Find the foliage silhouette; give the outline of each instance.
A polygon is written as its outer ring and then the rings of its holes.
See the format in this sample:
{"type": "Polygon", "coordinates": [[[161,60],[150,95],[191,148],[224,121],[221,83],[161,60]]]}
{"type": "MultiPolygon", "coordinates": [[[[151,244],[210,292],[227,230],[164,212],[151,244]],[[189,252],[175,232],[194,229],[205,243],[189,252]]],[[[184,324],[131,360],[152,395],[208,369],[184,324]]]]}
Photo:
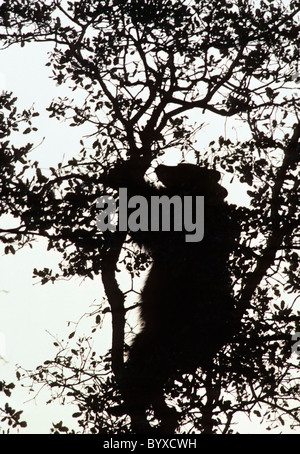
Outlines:
{"type": "MultiPolygon", "coordinates": [[[[21,415],[24,411],[17,411],[14,409],[6,402],[5,404],[0,406],[1,427],[0,429],[2,434],[10,434],[10,429],[21,428],[25,428],[27,425],[26,421],[21,421],[21,415]],[[9,426],[5,431],[4,426],[5,425],[9,426]]],[[[13,383],[8,384],[1,380],[0,385],[0,392],[3,392],[7,397],[11,397],[12,390],[15,388],[15,384],[13,383]]]]}
{"type": "MultiPolygon", "coordinates": [[[[75,380],[71,385],[73,396],[85,416],[81,425],[86,432],[125,432],[130,430],[126,417],[113,419],[106,413],[107,405],[120,402],[118,391],[112,384],[123,376],[125,321],[130,310],[115,278],[119,259],[132,277],[150,264],[146,252],[133,249],[125,232],[99,232],[96,225],[97,212],[96,201],[100,195],[115,191],[104,182],[108,172],[125,160],[133,165],[139,163],[139,179],[155,164],[177,149],[184,155],[193,150],[196,164],[213,167],[249,186],[250,209],[239,208],[241,235],[239,246],[230,257],[229,265],[234,285],[239,332],[215,357],[210,370],[200,370],[169,383],[164,391],[182,413],[177,431],[230,432],[235,413],[256,414],[271,424],[291,418],[291,424],[299,424],[299,385],[296,380],[297,355],[291,354],[292,334],[300,330],[295,294],[299,288],[298,225],[297,197],[300,125],[298,112],[299,101],[294,92],[297,86],[299,58],[298,48],[299,2],[292,0],[285,6],[280,1],[206,0],[180,2],[176,0],[121,1],[111,0],[66,2],[57,0],[48,1],[10,0],[0,6],[0,39],[4,49],[16,43],[24,46],[31,42],[54,43],[48,63],[58,84],[67,83],[75,93],[81,89],[87,94],[81,106],[67,98],[54,100],[48,108],[49,116],[69,120],[72,127],[87,124],[95,130],[83,143],[80,156],[46,171],[28,160],[32,144],[17,149],[9,140],[12,131],[19,132],[22,122],[27,122],[24,135],[34,131],[32,110],[18,114],[12,96],[6,93],[1,96],[1,214],[11,213],[19,222],[18,227],[4,229],[0,232],[6,253],[11,253],[37,236],[48,238],[48,248],[62,252],[61,276],[69,277],[77,275],[93,278],[100,273],[111,312],[113,333],[111,355],[112,376],[106,381],[104,373],[99,386],[96,369],[88,378],[94,383],[89,390],[79,391],[82,382],[75,380]],[[205,148],[196,149],[195,133],[200,144],[205,132],[200,122],[195,127],[187,116],[196,110],[204,122],[208,116],[216,115],[245,127],[245,135],[217,138],[205,148]]],[[[50,368],[60,366],[56,359],[47,364],[39,380],[53,385],[50,368]]],[[[46,270],[34,270],[44,283],[61,277],[46,270]]],[[[63,392],[66,378],[56,377],[56,386],[63,392]]],[[[72,359],[60,353],[60,360],[69,358],[66,367],[71,367],[72,359]]],[[[150,425],[157,424],[150,413],[150,425]]],[[[77,368],[78,376],[86,372],[77,368]]]]}

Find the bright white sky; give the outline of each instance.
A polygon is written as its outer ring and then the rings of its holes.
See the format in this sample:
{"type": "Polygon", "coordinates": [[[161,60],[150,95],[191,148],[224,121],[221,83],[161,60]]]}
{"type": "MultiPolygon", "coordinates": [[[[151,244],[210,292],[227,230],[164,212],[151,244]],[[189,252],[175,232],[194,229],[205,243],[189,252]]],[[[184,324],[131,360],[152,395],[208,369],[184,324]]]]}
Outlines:
{"type": "MultiPolygon", "coordinates": [[[[14,256],[0,256],[0,355],[4,356],[5,360],[0,360],[0,379],[15,381],[15,364],[19,364],[25,368],[31,369],[54,356],[56,351],[51,336],[45,331],[64,339],[73,330],[67,327],[67,321],[77,322],[83,313],[96,309],[90,305],[100,303],[103,295],[100,277],[84,282],[80,279],[42,286],[33,284],[32,273],[33,268],[55,267],[59,258],[58,254],[46,251],[46,243],[40,242],[34,250],[27,249],[21,251],[14,256]]],[[[46,138],[36,152],[42,167],[48,167],[61,160],[65,153],[65,161],[79,150],[79,140],[85,132],[76,128],[70,128],[65,124],[49,118],[45,109],[54,97],[65,95],[65,88],[57,87],[53,81],[48,78],[50,69],[43,67],[47,60],[45,46],[27,46],[23,48],[15,47],[0,53],[0,89],[11,91],[18,97],[19,107],[28,108],[34,103],[41,116],[36,119],[37,133],[29,139],[37,144],[46,138]]],[[[27,433],[48,433],[52,422],[66,421],[66,415],[75,412],[74,408],[68,409],[61,406],[44,407],[42,395],[36,401],[25,406],[24,418],[29,424],[27,433]]],[[[206,116],[205,121],[209,123],[201,139],[207,145],[211,139],[225,134],[223,121],[214,117],[210,119],[206,116]]],[[[227,181],[223,181],[229,191],[229,200],[241,204],[246,203],[245,189],[239,186],[229,185],[227,181]]],[[[29,400],[26,394],[19,391],[13,393],[14,398],[10,404],[18,410],[23,408],[23,402],[29,400]]],[[[104,338],[99,339],[98,350],[106,344],[110,346],[110,330],[106,329],[104,338]]],[[[264,431],[259,424],[242,426],[247,433],[264,431]]],[[[227,124],[226,134],[233,134],[230,124],[227,124]]],[[[0,397],[0,407],[4,399],[1,392],[0,397]]],[[[21,136],[21,140],[27,141],[27,136],[21,136]]],[[[89,322],[94,322],[94,316],[89,322]]]]}
{"type": "MultiPolygon", "coordinates": [[[[1,255],[0,292],[0,340],[2,344],[0,354],[4,356],[5,360],[0,361],[1,379],[14,380],[15,374],[15,363],[29,369],[34,368],[55,355],[56,350],[53,344],[53,338],[45,331],[64,339],[73,329],[66,326],[68,321],[77,322],[83,314],[95,310],[94,304],[101,303],[103,294],[100,277],[94,281],[78,279],[40,286],[32,277],[33,267],[40,269],[57,266],[59,254],[46,251],[46,242],[40,241],[32,251],[28,248],[21,251],[14,256],[1,255]]],[[[60,161],[64,154],[66,162],[74,153],[79,152],[79,141],[83,132],[49,118],[45,109],[55,96],[62,94],[60,90],[49,77],[44,65],[48,59],[44,48],[29,46],[24,48],[16,47],[1,53],[0,66],[0,90],[13,91],[18,98],[18,103],[21,108],[29,108],[34,102],[36,109],[42,114],[37,119],[38,132],[30,140],[37,144],[45,140],[35,153],[42,167],[48,167],[60,161]]],[[[29,424],[28,431],[32,433],[48,433],[52,420],[56,422],[63,418],[63,408],[59,406],[59,415],[56,408],[41,408],[41,398],[36,405],[32,403],[24,414],[29,424]]],[[[13,394],[16,409],[22,409],[22,402],[28,400],[28,396],[17,392],[13,394]]],[[[107,346],[110,341],[110,332],[106,331],[107,346]]],[[[27,137],[22,135],[20,139],[26,141],[27,137]]],[[[95,323],[92,317],[89,323],[95,323]]],[[[1,392],[0,400],[4,397],[1,392]]]]}

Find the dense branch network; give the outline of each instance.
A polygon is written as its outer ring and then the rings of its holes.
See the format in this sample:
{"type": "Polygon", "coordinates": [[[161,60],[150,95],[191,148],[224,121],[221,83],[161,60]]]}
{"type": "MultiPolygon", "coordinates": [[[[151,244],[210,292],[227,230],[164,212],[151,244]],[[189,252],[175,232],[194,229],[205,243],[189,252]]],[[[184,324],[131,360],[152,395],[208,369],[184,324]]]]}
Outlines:
{"type": "MultiPolygon", "coordinates": [[[[238,314],[239,322],[258,299],[269,304],[269,296],[264,293],[262,283],[274,265],[280,267],[290,263],[290,271],[285,272],[293,291],[298,287],[294,261],[295,245],[292,240],[297,228],[297,210],[295,202],[298,188],[296,168],[299,157],[299,101],[293,91],[297,85],[299,70],[298,20],[300,9],[297,0],[285,7],[279,2],[263,1],[259,2],[203,0],[186,2],[172,0],[134,1],[103,0],[98,2],[30,1],[9,0],[0,5],[0,37],[3,49],[15,44],[48,42],[54,44],[50,63],[56,83],[68,83],[73,90],[84,89],[87,95],[80,108],[69,100],[53,101],[49,108],[50,116],[71,120],[72,127],[88,122],[94,129],[90,137],[96,137],[90,153],[83,147],[81,157],[46,174],[26,160],[30,145],[18,152],[9,142],[10,128],[17,130],[21,120],[7,96],[1,105],[1,112],[9,112],[9,121],[1,126],[1,136],[6,140],[1,146],[1,162],[3,169],[0,178],[2,200],[1,213],[11,213],[21,220],[18,227],[1,229],[1,240],[7,243],[7,252],[13,252],[12,238],[43,236],[49,240],[49,248],[55,247],[63,253],[66,266],[62,268],[64,277],[76,274],[92,277],[100,271],[113,318],[112,366],[116,376],[122,371],[125,315],[124,296],[118,285],[116,271],[122,248],[126,244],[126,234],[100,234],[90,219],[96,219],[95,202],[105,189],[105,177],[114,164],[127,159],[135,169],[137,162],[141,178],[153,162],[163,157],[166,152],[176,148],[183,151],[194,148],[194,129],[186,117],[196,109],[201,120],[208,113],[230,120],[234,119],[246,125],[247,138],[236,140],[220,137],[218,145],[211,146],[208,159],[202,151],[195,153],[199,163],[212,165],[231,173],[249,186],[252,203],[250,211],[240,209],[243,235],[236,263],[232,263],[233,274],[240,284],[238,314]],[[31,164],[36,175],[29,180],[25,175],[31,164]],[[275,162],[273,153],[282,157],[275,162]]],[[[207,393],[207,422],[212,425],[212,413],[217,400],[207,393]]],[[[25,122],[32,128],[30,115],[23,113],[25,122]]],[[[213,381],[209,375],[206,379],[207,389],[213,381]]],[[[243,327],[249,330],[250,322],[243,327]]]]}

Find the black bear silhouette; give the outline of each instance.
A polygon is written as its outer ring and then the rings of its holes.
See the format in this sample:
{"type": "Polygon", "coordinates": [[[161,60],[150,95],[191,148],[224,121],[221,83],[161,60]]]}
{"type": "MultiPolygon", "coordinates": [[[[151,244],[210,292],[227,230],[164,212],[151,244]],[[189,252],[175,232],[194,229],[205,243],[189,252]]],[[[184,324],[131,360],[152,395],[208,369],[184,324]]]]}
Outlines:
{"type": "Polygon", "coordinates": [[[200,367],[207,368],[218,351],[230,339],[231,325],[231,318],[234,311],[234,304],[227,261],[236,241],[237,230],[233,207],[224,201],[228,191],[219,184],[220,175],[218,171],[185,163],[174,166],[159,165],[156,169],[157,178],[165,186],[158,188],[138,179],[134,171],[116,171],[114,177],[114,186],[127,187],[128,197],[141,194],[151,204],[151,198],[155,196],[166,196],[170,199],[175,196],[191,198],[194,218],[197,197],[204,196],[204,238],[200,241],[188,241],[183,219],[183,230],[177,230],[171,222],[169,231],[151,231],[150,226],[148,231],[130,231],[132,240],[150,252],[153,262],[141,294],[141,312],[142,328],[133,341],[125,367],[124,392],[125,405],[131,417],[134,429],[138,432],[148,431],[144,412],[152,406],[156,415],[161,421],[161,431],[170,431],[176,427],[176,414],[164,403],[163,392],[165,382],[179,372],[191,372],[200,367]]]}

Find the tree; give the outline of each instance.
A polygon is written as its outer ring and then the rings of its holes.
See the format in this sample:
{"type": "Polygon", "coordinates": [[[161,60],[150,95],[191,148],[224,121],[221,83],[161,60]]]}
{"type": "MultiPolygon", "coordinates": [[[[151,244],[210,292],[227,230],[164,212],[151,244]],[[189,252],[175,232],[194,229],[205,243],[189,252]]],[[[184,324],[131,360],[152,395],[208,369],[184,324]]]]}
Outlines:
{"type": "MultiPolygon", "coordinates": [[[[10,433],[10,428],[23,428],[27,426],[26,421],[20,420],[21,416],[23,412],[21,411],[17,411],[14,409],[6,402],[3,406],[1,405],[0,409],[1,421],[1,427],[0,429],[2,434],[6,433],[10,433]],[[4,431],[4,427],[7,423],[8,428],[4,431]]],[[[15,388],[15,383],[10,383],[8,384],[1,380],[0,385],[0,392],[3,392],[7,397],[11,397],[11,390],[15,388]]]]}
{"type": "MultiPolygon", "coordinates": [[[[234,282],[239,330],[233,341],[216,357],[211,373],[195,372],[194,376],[182,377],[180,383],[170,383],[166,392],[182,411],[181,430],[230,433],[232,419],[237,412],[255,413],[272,424],[290,417],[293,424],[299,423],[298,393],[299,385],[296,380],[297,355],[292,355],[293,335],[299,331],[299,315],[295,308],[295,293],[298,287],[297,198],[300,125],[298,112],[299,101],[294,91],[299,78],[298,30],[300,6],[297,0],[286,2],[263,0],[257,2],[202,0],[127,1],[111,0],[65,2],[58,0],[29,1],[5,0],[0,8],[2,47],[33,42],[54,43],[49,63],[57,84],[68,84],[74,92],[85,91],[84,101],[79,105],[67,98],[53,101],[48,108],[51,117],[68,119],[72,127],[88,123],[95,129],[88,141],[83,142],[80,156],[45,173],[34,162],[35,177],[29,175],[28,146],[19,151],[7,141],[2,143],[1,199],[2,213],[11,212],[19,221],[19,227],[2,231],[1,239],[8,244],[6,252],[13,252],[13,242],[21,246],[36,236],[47,237],[49,249],[54,248],[62,253],[61,274],[65,277],[79,275],[92,278],[100,273],[111,312],[113,333],[111,355],[112,372],[118,381],[123,369],[125,321],[130,308],[125,305],[125,296],[119,287],[116,275],[119,258],[132,278],[149,264],[149,258],[141,251],[130,248],[124,232],[99,232],[96,225],[97,212],[96,201],[100,195],[114,192],[104,184],[106,172],[122,161],[139,162],[141,177],[156,159],[162,161],[168,152],[178,148],[183,153],[193,149],[197,163],[213,165],[227,174],[231,174],[249,187],[250,209],[239,208],[241,235],[239,247],[232,257],[230,265],[234,282]],[[244,125],[245,137],[220,137],[210,143],[209,151],[195,149],[195,127],[189,120],[188,113],[196,111],[203,122],[209,113],[244,125]]],[[[86,416],[83,426],[95,432],[128,430],[127,420],[103,418],[104,402],[118,401],[113,379],[96,381],[90,389],[78,390],[81,381],[78,377],[88,370],[79,370],[75,382],[71,385],[73,396],[86,416]]],[[[8,113],[8,119],[4,124],[3,138],[16,128],[16,111],[10,96],[5,93],[1,105],[8,113]]],[[[43,372],[43,379],[48,380],[52,366],[71,368],[71,359],[61,353],[43,372]]],[[[59,278],[46,269],[34,272],[45,282],[59,278]]],[[[54,381],[58,387],[66,386],[62,375],[54,381]]],[[[197,134],[201,141],[201,123],[197,134]]],[[[25,131],[30,133],[31,123],[25,131]]]]}

